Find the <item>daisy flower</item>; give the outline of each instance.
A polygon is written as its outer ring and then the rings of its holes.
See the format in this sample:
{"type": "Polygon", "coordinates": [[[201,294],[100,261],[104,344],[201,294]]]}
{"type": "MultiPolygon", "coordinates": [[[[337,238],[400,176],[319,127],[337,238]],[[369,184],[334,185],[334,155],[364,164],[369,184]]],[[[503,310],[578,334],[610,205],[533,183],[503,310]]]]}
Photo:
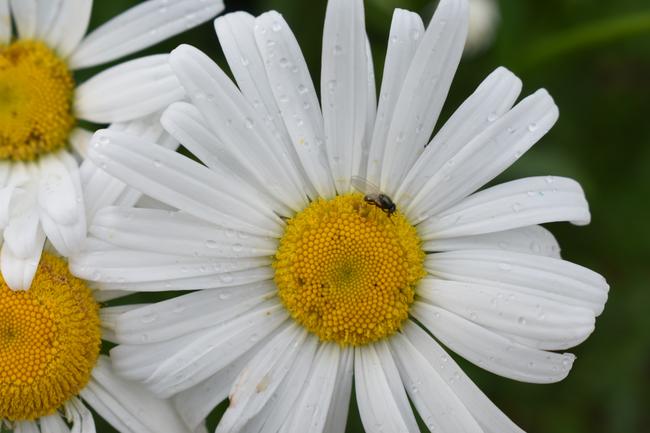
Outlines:
{"type": "Polygon", "coordinates": [[[69,256],[86,234],[86,224],[77,163],[70,150],[83,155],[92,133],[76,125],[79,119],[104,124],[131,120],[154,112],[183,96],[182,89],[169,68],[166,55],[153,55],[129,61],[108,69],[79,85],[75,82],[74,71],[108,62],[133,53],[210,19],[223,9],[222,0],[150,0],[131,8],[85,36],[92,7],[92,0],[0,0],[0,229],[4,239],[0,259],[4,280],[12,289],[26,289],[34,277],[46,236],[62,256],[69,256]],[[18,34],[12,37],[12,17],[18,34]]]}
{"type": "MultiPolygon", "coordinates": [[[[143,387],[125,380],[115,373],[108,358],[100,354],[101,340],[113,340],[111,323],[117,313],[128,311],[137,306],[122,306],[109,309],[100,308],[100,304],[125,293],[97,292],[84,281],[71,275],[66,260],[47,248],[41,258],[30,291],[12,291],[0,277],[0,430],[7,428],[17,433],[95,433],[95,425],[89,406],[122,433],[190,432],[169,401],[158,398],[143,387]]],[[[124,130],[152,140],[173,141],[163,137],[162,128],[150,118],[131,123],[111,125],[111,129],[124,130]]],[[[103,190],[115,190],[117,181],[101,174],[95,176],[88,160],[81,170],[99,186],[103,185],[103,190]]],[[[139,198],[138,194],[123,187],[122,192],[132,198],[131,205],[139,198]]],[[[107,204],[117,204],[119,200],[108,200],[107,204]]]]}
{"type": "Polygon", "coordinates": [[[92,245],[71,259],[72,273],[96,282],[100,290],[150,291],[193,290],[189,294],[116,314],[112,329],[119,344],[111,353],[114,368],[125,377],[142,382],[160,397],[171,397],[188,425],[195,429],[223,398],[230,402],[216,432],[344,432],[353,380],[361,418],[366,432],[418,432],[411,402],[431,432],[522,432],[463,373],[441,345],[492,373],[528,383],[550,383],[564,379],[573,365],[574,355],[560,352],[586,340],[606,302],[608,287],[601,275],[560,258],[558,243],[540,224],[559,220],[586,224],[591,216],[582,190],[576,181],[558,177],[530,177],[478,190],[513,163],[550,129],[559,113],[547,91],[540,90],[516,103],[521,87],[519,79],[503,67],[493,71],[429,140],[461,56],[467,31],[467,3],[463,0],[442,0],[426,31],[418,15],[401,9],[394,12],[378,104],[361,0],[329,0],[324,28],[320,104],[296,40],[280,14],[271,11],[256,18],[241,12],[216,19],[216,30],[238,87],[208,57],[190,46],[181,46],[170,54],[170,63],[192,102],[173,103],[161,117],[166,130],[200,159],[204,165],[135,136],[116,131],[98,131],[92,141],[89,156],[102,170],[175,209],[106,208],[99,211],[90,226],[92,245]]]}
{"type": "Polygon", "coordinates": [[[498,3],[494,0],[469,0],[469,23],[467,40],[464,49],[464,54],[470,56],[475,55],[485,50],[491,46],[495,38],[498,28],[500,20],[500,12],[498,3]]]}

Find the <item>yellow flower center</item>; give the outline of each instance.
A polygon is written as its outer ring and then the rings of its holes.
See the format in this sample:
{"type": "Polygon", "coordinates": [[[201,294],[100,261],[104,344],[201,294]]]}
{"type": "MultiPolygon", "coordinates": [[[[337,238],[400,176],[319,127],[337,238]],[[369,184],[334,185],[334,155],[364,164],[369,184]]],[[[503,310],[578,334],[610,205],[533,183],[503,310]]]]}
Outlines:
{"type": "Polygon", "coordinates": [[[34,160],[40,155],[57,150],[65,146],[69,134],[75,123],[75,119],[72,113],[72,97],[75,83],[67,65],[51,50],[41,42],[26,40],[20,40],[7,46],[0,45],[0,160],[27,161],[34,160]]]}
{"type": "Polygon", "coordinates": [[[320,199],[311,203],[308,207],[289,220],[276,254],[275,277],[279,297],[293,318],[323,341],[335,341],[342,345],[363,345],[393,335],[408,317],[409,307],[413,301],[415,284],[424,276],[423,262],[424,258],[420,240],[415,230],[401,213],[397,212],[389,216],[376,206],[366,203],[361,194],[347,194],[330,200],[320,199]]]}
{"type": "Polygon", "coordinates": [[[0,420],[32,420],[52,413],[80,391],[87,383],[98,356],[101,342],[100,331],[99,307],[85,283],[71,275],[64,260],[45,252],[31,287],[28,291],[12,291],[0,277],[0,420]]]}

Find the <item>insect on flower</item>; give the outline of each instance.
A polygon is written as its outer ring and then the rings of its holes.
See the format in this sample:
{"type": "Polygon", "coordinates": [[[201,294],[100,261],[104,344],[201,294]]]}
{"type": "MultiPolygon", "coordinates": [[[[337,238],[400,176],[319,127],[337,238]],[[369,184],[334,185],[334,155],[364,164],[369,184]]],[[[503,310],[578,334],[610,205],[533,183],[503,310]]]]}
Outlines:
{"type": "Polygon", "coordinates": [[[379,207],[390,218],[393,213],[396,212],[396,206],[392,199],[387,195],[381,192],[378,187],[367,180],[359,176],[351,176],[351,184],[353,188],[364,194],[364,201],[369,204],[379,207]]]}

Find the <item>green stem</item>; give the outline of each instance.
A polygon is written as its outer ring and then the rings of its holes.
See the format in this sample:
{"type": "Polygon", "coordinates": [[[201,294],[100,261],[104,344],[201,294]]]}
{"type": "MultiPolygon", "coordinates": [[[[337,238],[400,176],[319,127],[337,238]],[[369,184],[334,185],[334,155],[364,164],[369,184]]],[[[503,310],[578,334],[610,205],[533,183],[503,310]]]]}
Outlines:
{"type": "Polygon", "coordinates": [[[522,64],[525,68],[533,67],[557,57],[582,49],[592,47],[602,43],[650,32],[650,10],[585,25],[555,34],[550,37],[532,43],[528,51],[530,54],[523,59],[522,64]]]}

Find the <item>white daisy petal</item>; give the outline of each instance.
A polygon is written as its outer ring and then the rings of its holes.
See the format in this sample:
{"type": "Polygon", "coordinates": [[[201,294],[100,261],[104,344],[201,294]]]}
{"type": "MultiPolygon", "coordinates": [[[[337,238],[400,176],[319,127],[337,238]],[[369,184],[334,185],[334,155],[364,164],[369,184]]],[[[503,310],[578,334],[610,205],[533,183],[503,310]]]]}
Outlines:
{"type": "Polygon", "coordinates": [[[168,63],[168,54],[148,56],[125,62],[101,72],[76,88],[74,105],[78,118],[98,123],[122,122],[148,115],[164,108],[171,103],[184,98],[184,92],[168,63]]]}
{"type": "Polygon", "coordinates": [[[41,433],[41,431],[39,427],[35,421],[17,421],[15,427],[15,433],[41,433]]]}
{"type": "MultiPolygon", "coordinates": [[[[64,0],[36,0],[36,27],[34,37],[43,41],[50,30],[54,21],[61,10],[64,0]]],[[[48,46],[52,46],[47,39],[48,46]]]]}
{"type": "Polygon", "coordinates": [[[11,170],[12,172],[13,165],[11,162],[4,160],[6,161],[0,161],[0,187],[4,187],[7,186],[7,183],[10,178],[11,170]]]}
{"type": "Polygon", "coordinates": [[[282,221],[269,209],[262,205],[255,199],[256,192],[201,165],[181,155],[151,143],[143,142],[137,137],[115,131],[101,130],[94,136],[89,154],[89,158],[105,171],[128,184],[132,187],[156,199],[203,219],[227,226],[234,229],[256,234],[276,236],[281,233],[282,221]]]}
{"type": "Polygon", "coordinates": [[[118,339],[115,333],[117,322],[124,313],[136,309],[141,308],[149,304],[126,304],[128,305],[123,305],[101,308],[99,312],[101,325],[102,339],[114,343],[118,344],[118,339]]]}
{"type": "Polygon", "coordinates": [[[267,127],[282,141],[295,168],[300,174],[309,196],[315,197],[316,193],[307,173],[301,164],[297,153],[292,144],[278,107],[275,102],[269,78],[266,73],[261,55],[257,48],[254,32],[255,18],[250,14],[243,12],[235,12],[216,19],[214,24],[221,45],[231,70],[242,93],[266,122],[267,127]]]}
{"type": "Polygon", "coordinates": [[[65,407],[68,419],[71,420],[72,427],[71,429],[71,433],[94,433],[96,432],[94,420],[91,411],[76,397],[74,397],[65,403],[65,407]]]}
{"type": "Polygon", "coordinates": [[[205,419],[219,403],[227,397],[231,387],[237,377],[241,371],[248,363],[256,351],[257,345],[242,356],[238,358],[209,378],[194,386],[173,396],[173,403],[180,415],[188,426],[194,431],[203,424],[205,419]]]}
{"type": "Polygon", "coordinates": [[[468,19],[468,6],[466,0],[445,0],[440,2],[432,19],[414,55],[395,106],[392,119],[386,119],[390,122],[383,159],[380,186],[382,190],[394,195],[401,181],[428,141],[448,92],[454,74],[460,60],[467,33],[468,19]]]}
{"type": "Polygon", "coordinates": [[[109,251],[101,251],[89,253],[80,253],[70,259],[71,271],[79,277],[91,281],[116,281],[124,283],[163,281],[200,276],[210,276],[214,283],[212,287],[227,285],[233,280],[231,275],[239,271],[247,270],[270,265],[271,261],[270,257],[240,258],[201,258],[164,254],[135,250],[116,249],[109,251]]]}
{"type": "Polygon", "coordinates": [[[422,20],[418,14],[401,9],[395,9],[392,19],[389,38],[389,42],[384,65],[377,115],[369,151],[366,179],[377,185],[382,181],[380,177],[387,136],[390,125],[390,121],[393,117],[397,101],[404,83],[405,78],[414,55],[424,33],[424,27],[422,20]]]}
{"type": "Polygon", "coordinates": [[[11,38],[12,33],[12,29],[11,16],[9,5],[9,0],[0,0],[0,44],[8,44],[11,38]]]}
{"type": "Polygon", "coordinates": [[[428,255],[424,265],[429,273],[439,278],[472,283],[486,283],[494,286],[515,289],[561,301],[577,306],[589,308],[598,316],[603,310],[609,287],[603,277],[588,269],[570,262],[554,258],[496,250],[468,250],[464,251],[453,251],[428,255]]]}
{"type": "Polygon", "coordinates": [[[557,241],[550,231],[540,226],[528,226],[499,232],[485,234],[441,239],[434,238],[423,242],[422,247],[424,251],[431,252],[437,252],[461,250],[471,250],[482,249],[495,250],[500,249],[508,251],[547,256],[560,259],[560,247],[557,241]]]}
{"type": "Polygon", "coordinates": [[[406,394],[402,380],[386,340],[382,340],[377,342],[373,345],[379,361],[379,366],[389,388],[389,392],[399,411],[399,417],[404,422],[407,427],[407,431],[418,431],[417,423],[406,394]]]}
{"type": "Polygon", "coordinates": [[[356,174],[360,166],[362,143],[365,133],[368,101],[366,39],[363,3],[361,0],[330,0],[327,5],[327,9],[323,34],[323,42],[321,80],[321,95],[326,143],[329,163],[338,193],[349,192],[351,176],[356,174]]]}
{"type": "Polygon", "coordinates": [[[242,94],[248,99],[263,118],[268,119],[269,125],[277,133],[286,138],[287,132],[274,99],[270,83],[265,71],[263,61],[256,44],[254,31],[255,23],[255,17],[243,11],[238,11],[219,17],[213,22],[219,41],[232,73],[242,94]]]}
{"type": "Polygon", "coordinates": [[[10,4],[12,13],[17,29],[19,38],[24,39],[30,39],[34,37],[36,33],[38,10],[38,0],[11,0],[10,4]]]}
{"type": "Polygon", "coordinates": [[[569,305],[537,295],[523,293],[519,291],[483,284],[464,283],[430,278],[426,278],[419,283],[417,295],[424,301],[445,309],[477,324],[508,336],[515,335],[534,341],[546,342],[569,341],[583,341],[594,331],[595,319],[594,312],[586,308],[569,305]]]}
{"type": "MultiPolygon", "coordinates": [[[[218,327],[198,332],[199,336],[166,358],[157,360],[154,371],[144,381],[147,387],[151,389],[155,394],[165,398],[195,385],[211,376],[225,366],[244,353],[258,341],[270,333],[287,319],[287,314],[283,307],[276,301],[270,301],[265,304],[218,327]]],[[[131,377],[130,369],[125,365],[120,369],[120,361],[128,362],[128,346],[123,345],[111,350],[111,357],[118,371],[127,377],[131,377]]]]}
{"type": "Polygon", "coordinates": [[[232,169],[233,173],[239,170],[249,175],[248,169],[234,157],[225,145],[207,126],[199,110],[192,104],[185,102],[174,102],[163,113],[160,120],[161,124],[166,131],[175,138],[204,164],[212,169],[227,169],[234,165],[241,165],[244,168],[232,169]]]}
{"type": "Polygon", "coordinates": [[[475,193],[454,206],[418,224],[418,232],[423,240],[476,235],[495,232],[537,224],[562,221],[571,221],[580,225],[588,224],[590,217],[588,205],[581,187],[577,182],[566,178],[549,176],[525,178],[501,184],[475,193]]]}
{"type": "Polygon", "coordinates": [[[437,369],[425,359],[403,334],[398,333],[390,341],[390,346],[408,393],[421,418],[431,432],[439,431],[446,432],[469,432],[482,433],[483,431],[443,377],[444,370],[449,357],[445,355],[437,361],[441,368],[437,369]]]}
{"type": "MultiPolygon", "coordinates": [[[[116,371],[125,378],[143,382],[153,374],[164,361],[169,359],[189,344],[199,341],[209,333],[211,329],[205,329],[191,334],[157,343],[148,343],[141,342],[137,345],[120,345],[111,352],[111,361],[116,371]]],[[[213,381],[215,375],[223,374],[228,375],[231,367],[242,359],[247,357],[258,348],[261,343],[254,342],[219,366],[215,371],[205,377],[205,380],[213,381]]],[[[206,381],[202,381],[194,385],[190,385],[185,389],[178,392],[190,391],[206,381]]],[[[255,314],[258,310],[253,310],[246,313],[243,317],[247,317],[255,314]]],[[[274,330],[264,337],[268,338],[278,332],[274,330]]],[[[225,384],[229,390],[232,382],[225,384]]]]}
{"type": "Polygon", "coordinates": [[[395,365],[389,353],[385,352],[386,348],[382,347],[382,358],[377,352],[376,345],[367,345],[355,348],[355,382],[357,403],[365,432],[376,433],[387,431],[398,432],[418,431],[413,414],[408,404],[403,388],[399,389],[393,385],[401,384],[395,365]],[[385,370],[390,367],[389,373],[385,370]]]}
{"type": "Polygon", "coordinates": [[[86,235],[86,225],[82,191],[79,171],[76,160],[70,155],[64,152],[57,155],[49,155],[41,158],[40,162],[41,168],[41,174],[38,197],[41,224],[44,231],[50,241],[61,255],[68,257],[80,249],[82,242],[86,235]]]}
{"type": "MultiPolygon", "coordinates": [[[[115,204],[124,196],[135,190],[129,187],[123,182],[108,174],[91,161],[87,159],[81,164],[80,173],[83,187],[88,221],[92,221],[95,215],[101,208],[115,204]]],[[[172,145],[166,142],[165,137],[167,137],[159,121],[160,117],[157,113],[137,120],[125,123],[112,123],[108,129],[124,132],[138,137],[142,140],[156,142],[170,149],[175,148],[176,144],[172,145]]]]}
{"type": "MultiPolygon", "coordinates": [[[[49,18],[50,22],[42,27],[48,30],[39,36],[64,59],[77,47],[85,34],[89,23],[93,0],[66,0],[64,1],[59,1],[57,5],[53,7],[55,14],[49,18]]],[[[41,1],[41,10],[43,3],[55,3],[51,0],[41,1]]]]}
{"type": "Polygon", "coordinates": [[[240,286],[194,292],[188,294],[123,313],[115,324],[115,334],[119,343],[136,344],[146,341],[151,343],[173,338],[223,323],[247,311],[269,299],[274,294],[275,288],[271,281],[265,281],[240,286]]]}
{"type": "Polygon", "coordinates": [[[80,183],[78,167],[74,161],[70,167],[72,171],[68,171],[68,164],[54,154],[49,154],[40,158],[39,163],[41,174],[39,181],[39,185],[38,200],[40,209],[52,218],[56,223],[64,225],[74,224],[80,216],[78,211],[82,208],[77,201],[82,198],[77,193],[77,189],[74,183],[80,183]]]}
{"type": "Polygon", "coordinates": [[[174,211],[117,207],[107,207],[98,212],[90,229],[91,233],[98,238],[128,249],[139,249],[168,254],[174,254],[199,257],[254,257],[274,255],[278,243],[275,239],[250,235],[232,230],[226,230],[189,215],[174,211]]]}
{"type": "Polygon", "coordinates": [[[450,207],[494,178],[513,163],[548,131],[558,118],[558,110],[549,94],[543,89],[524,99],[507,113],[493,122],[490,126],[448,158],[439,170],[435,172],[415,196],[407,212],[412,222],[417,223],[450,207]]]}
{"type": "Polygon", "coordinates": [[[575,356],[568,353],[561,354],[539,350],[518,343],[482,326],[476,324],[457,315],[435,306],[416,301],[412,306],[411,313],[421,323],[438,339],[449,348],[471,362],[484,369],[501,376],[524,382],[535,383],[553,383],[564,379],[568,374],[572,366],[575,356]]]}
{"type": "Polygon", "coordinates": [[[230,150],[237,155],[238,159],[247,160],[255,167],[255,176],[259,184],[266,185],[269,192],[295,211],[304,208],[307,198],[299,176],[290,160],[284,157],[286,149],[279,139],[269,130],[258,113],[217,65],[204,54],[195,48],[187,45],[182,45],[173,51],[170,57],[170,63],[189,97],[202,113],[206,123],[223,142],[230,146],[230,150]]]}
{"type": "Polygon", "coordinates": [[[196,106],[183,102],[176,102],[166,109],[161,118],[161,123],[167,132],[178,140],[203,163],[214,171],[228,177],[236,177],[236,182],[252,186],[255,190],[263,192],[256,197],[279,215],[291,216],[294,212],[281,201],[272,196],[267,190],[267,185],[256,179],[256,167],[245,159],[233,153],[232,148],[226,145],[208,129],[202,116],[196,106]]]}
{"type": "Polygon", "coordinates": [[[65,422],[60,414],[58,413],[39,418],[39,422],[41,430],[41,433],[70,433],[70,429],[65,422]]]}
{"type": "Polygon", "coordinates": [[[71,132],[68,139],[72,148],[77,155],[84,159],[87,157],[88,147],[92,138],[93,132],[83,128],[79,127],[75,127],[71,132]]]}
{"type": "Polygon", "coordinates": [[[99,291],[95,290],[93,293],[96,301],[101,303],[116,299],[127,296],[134,292],[123,291],[119,290],[112,291],[108,290],[103,290],[99,291]]]}
{"type": "Polygon", "coordinates": [[[215,433],[237,432],[250,420],[259,413],[270,400],[276,390],[290,370],[307,335],[307,331],[294,322],[285,328],[264,346],[257,353],[243,369],[234,383],[229,395],[229,406],[220,421],[215,433]]]}
{"type": "Polygon", "coordinates": [[[354,368],[354,349],[350,347],[342,349],[333,398],[324,429],[324,433],[344,433],[346,427],[352,387],[354,368]]]}
{"type": "Polygon", "coordinates": [[[427,183],[432,174],[441,169],[445,163],[469,142],[487,128],[496,120],[512,108],[522,88],[522,81],[506,68],[499,67],[485,78],[472,95],[467,98],[444,125],[436,134],[410,169],[394,197],[404,209],[409,209],[413,198],[427,183]]]}
{"type": "Polygon", "coordinates": [[[8,186],[6,187],[0,188],[0,228],[6,227],[9,222],[11,211],[12,209],[11,202],[17,189],[13,186],[8,186]]]}
{"type": "Polygon", "coordinates": [[[280,384],[269,402],[258,415],[249,422],[245,427],[244,431],[248,433],[273,432],[282,431],[283,424],[287,428],[286,422],[295,412],[296,408],[295,405],[302,393],[303,388],[308,378],[314,362],[316,353],[320,343],[318,338],[312,334],[308,333],[306,340],[299,349],[299,352],[294,363],[291,367],[291,374],[287,375],[285,380],[280,384]]]}
{"type": "MultiPolygon", "coordinates": [[[[440,394],[441,389],[450,389],[471,414],[486,433],[525,433],[510,420],[486,397],[436,341],[417,325],[409,321],[404,327],[402,334],[398,334],[391,341],[391,346],[398,362],[402,359],[408,362],[404,371],[405,376],[411,375],[415,381],[413,385],[418,386],[422,397],[421,404],[431,404],[432,410],[436,410],[436,400],[440,394]],[[438,382],[438,386],[419,387],[416,382],[431,383],[432,380],[438,382]],[[438,377],[443,380],[446,386],[437,381],[438,377]],[[434,395],[428,396],[424,394],[432,391],[434,395]]],[[[449,395],[445,402],[457,400],[449,395]]]]}
{"type": "MultiPolygon", "coordinates": [[[[95,286],[102,291],[158,292],[161,291],[184,291],[210,289],[225,287],[230,287],[264,281],[273,279],[274,275],[273,269],[267,264],[261,266],[240,270],[232,270],[216,272],[207,272],[203,275],[188,277],[169,278],[150,281],[145,281],[121,282],[119,275],[113,280],[118,282],[99,282],[95,286]]],[[[213,265],[221,269],[230,269],[235,266],[235,262],[227,262],[225,265],[220,263],[213,265]]],[[[73,272],[79,273],[79,269],[75,268],[73,272]]],[[[142,271],[144,272],[157,272],[156,270],[142,271]]],[[[241,261],[241,259],[237,259],[236,263],[241,261]]]]}
{"type": "Polygon", "coordinates": [[[529,338],[504,332],[499,333],[505,337],[529,347],[544,350],[550,350],[554,351],[561,350],[565,350],[576,346],[585,341],[586,337],[580,334],[575,338],[542,339],[538,338],[529,338]]]}
{"type": "Polygon", "coordinates": [[[10,220],[8,225],[4,231],[4,245],[8,246],[17,258],[25,259],[32,256],[39,246],[42,247],[44,235],[40,225],[38,213],[34,210],[21,215],[16,216],[10,220]]]}
{"type": "Polygon", "coordinates": [[[79,45],[69,58],[70,68],[77,69],[105,63],[153,45],[174,35],[196,26],[210,19],[223,10],[223,2],[219,0],[178,0],[171,3],[167,0],[152,0],[140,4],[133,7],[107,22],[89,34],[79,45]]]}
{"type": "Polygon", "coordinates": [[[261,15],[255,21],[255,36],[263,65],[266,69],[266,76],[274,99],[273,106],[277,106],[287,130],[292,144],[308,177],[321,197],[333,197],[335,193],[334,185],[330,172],[324,144],[325,140],[322,115],[314,86],[300,48],[288,25],[278,12],[272,11],[261,15]]]}
{"type": "Polygon", "coordinates": [[[7,163],[7,165],[3,165],[2,176],[5,181],[5,186],[26,187],[34,182],[30,182],[38,172],[37,165],[32,163],[14,162],[12,163],[7,163]]]}
{"type": "Polygon", "coordinates": [[[186,433],[187,429],[169,402],[155,397],[141,386],[131,383],[116,375],[111,366],[108,357],[100,356],[92,372],[92,377],[90,381],[80,394],[105,419],[125,433],[156,433],[162,431],[172,433],[186,433]]]}
{"type": "Polygon", "coordinates": [[[360,164],[358,168],[359,176],[365,178],[367,174],[368,157],[369,155],[372,137],[374,129],[377,112],[377,97],[376,80],[374,68],[374,62],[369,40],[366,36],[366,51],[368,76],[367,83],[368,88],[367,92],[366,111],[366,123],[364,137],[362,144],[361,157],[360,164]]]}
{"type": "Polygon", "coordinates": [[[81,209],[79,219],[74,224],[68,225],[62,225],[56,222],[43,211],[40,215],[40,222],[43,230],[47,236],[47,238],[59,254],[65,257],[68,257],[79,251],[86,234],[86,228],[85,221],[83,217],[83,209],[81,209]]]}
{"type": "Polygon", "coordinates": [[[341,349],[339,345],[334,343],[322,343],[318,349],[308,378],[302,388],[302,392],[281,430],[288,433],[302,433],[306,431],[313,433],[321,433],[324,428],[328,413],[332,404],[332,399],[335,392],[334,388],[337,381],[339,362],[341,354],[341,349]]]}

